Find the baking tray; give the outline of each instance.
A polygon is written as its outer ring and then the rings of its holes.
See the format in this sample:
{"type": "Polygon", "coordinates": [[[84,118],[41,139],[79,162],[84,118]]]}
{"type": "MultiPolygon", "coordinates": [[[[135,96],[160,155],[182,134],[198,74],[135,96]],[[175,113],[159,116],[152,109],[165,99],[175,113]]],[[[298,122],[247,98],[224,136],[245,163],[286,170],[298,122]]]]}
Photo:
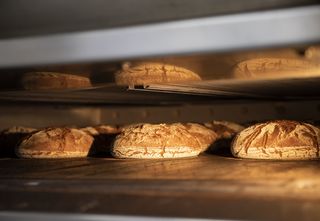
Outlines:
{"type": "Polygon", "coordinates": [[[211,154],[207,153],[195,158],[175,159],[143,160],[122,160],[109,157],[100,158],[48,160],[30,159],[12,159],[4,158],[0,160],[0,210],[5,211],[66,213],[73,214],[118,214],[136,216],[199,218],[254,220],[315,220],[319,219],[320,199],[319,161],[315,160],[307,161],[266,161],[237,159],[227,155],[211,154]]]}

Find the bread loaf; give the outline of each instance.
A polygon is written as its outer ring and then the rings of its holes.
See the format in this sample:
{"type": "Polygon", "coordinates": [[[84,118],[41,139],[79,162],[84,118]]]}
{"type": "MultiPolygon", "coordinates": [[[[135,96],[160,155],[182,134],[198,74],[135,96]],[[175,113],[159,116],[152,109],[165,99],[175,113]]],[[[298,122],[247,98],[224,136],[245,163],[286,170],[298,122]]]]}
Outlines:
{"type": "Polygon", "coordinates": [[[191,157],[199,155],[203,148],[203,144],[196,138],[194,134],[190,133],[185,125],[178,123],[172,124],[141,124],[131,125],[124,127],[120,135],[117,136],[112,149],[112,155],[117,158],[172,158],[191,157]]]}
{"type": "Polygon", "coordinates": [[[308,59],[312,60],[318,63],[319,65],[320,63],[320,45],[316,45],[318,46],[312,46],[306,49],[305,53],[305,57],[308,59]]]}
{"type": "Polygon", "coordinates": [[[0,145],[1,143],[0,152],[0,156],[3,157],[15,157],[15,152],[14,150],[16,146],[21,140],[23,138],[27,136],[31,133],[35,131],[37,129],[18,126],[14,126],[4,130],[0,132],[0,145]]]}
{"type": "Polygon", "coordinates": [[[116,136],[121,132],[121,128],[117,126],[105,125],[100,125],[98,126],[81,128],[81,130],[91,135],[94,139],[94,141],[91,150],[90,148],[89,156],[95,156],[100,155],[98,156],[109,155],[110,151],[116,136]]]}
{"type": "Polygon", "coordinates": [[[200,76],[193,72],[184,68],[171,65],[167,64],[157,63],[149,63],[138,63],[132,66],[126,67],[122,70],[115,74],[115,80],[118,85],[127,85],[131,86],[138,85],[144,85],[154,83],[167,83],[180,82],[197,81],[201,80],[200,76]]]}
{"type": "Polygon", "coordinates": [[[210,152],[219,155],[228,156],[232,156],[231,151],[230,151],[232,139],[233,139],[235,135],[244,129],[244,127],[238,124],[232,122],[224,121],[213,121],[205,123],[204,124],[204,125],[214,131],[217,135],[216,141],[212,143],[209,148],[210,152]]]}
{"type": "Polygon", "coordinates": [[[319,158],[319,153],[320,131],[318,128],[310,124],[297,122],[295,121],[282,120],[280,121],[272,121],[264,123],[260,123],[249,127],[240,132],[233,141],[232,148],[232,152],[235,157],[258,159],[268,159],[291,160],[297,160],[314,159],[319,158]]]}
{"type": "Polygon", "coordinates": [[[31,72],[24,74],[21,81],[22,87],[27,90],[39,90],[60,89],[83,88],[91,87],[91,83],[89,79],[89,78],[81,76],[75,75],[67,74],[52,72],[31,72]]]}
{"type": "Polygon", "coordinates": [[[93,140],[92,136],[80,130],[71,128],[49,128],[35,132],[23,139],[16,149],[16,153],[18,157],[25,158],[65,158],[82,157],[86,157],[90,150],[93,140]]]}
{"type": "Polygon", "coordinates": [[[206,151],[209,147],[209,146],[213,144],[218,137],[218,136],[213,130],[206,128],[206,127],[196,123],[185,123],[187,124],[183,124],[186,128],[188,132],[194,136],[199,142],[201,145],[201,152],[202,152],[206,151]]]}
{"type": "Polygon", "coordinates": [[[274,58],[259,58],[257,59],[252,59],[241,62],[237,64],[233,71],[234,78],[244,79],[253,78],[275,78],[298,77],[311,77],[320,76],[320,65],[303,59],[296,59],[274,58]]]}
{"type": "Polygon", "coordinates": [[[210,121],[212,122],[208,122],[204,123],[204,125],[214,131],[217,135],[218,136],[217,139],[227,139],[231,138],[239,132],[243,130],[244,128],[244,127],[236,123],[225,121],[210,121]]]}

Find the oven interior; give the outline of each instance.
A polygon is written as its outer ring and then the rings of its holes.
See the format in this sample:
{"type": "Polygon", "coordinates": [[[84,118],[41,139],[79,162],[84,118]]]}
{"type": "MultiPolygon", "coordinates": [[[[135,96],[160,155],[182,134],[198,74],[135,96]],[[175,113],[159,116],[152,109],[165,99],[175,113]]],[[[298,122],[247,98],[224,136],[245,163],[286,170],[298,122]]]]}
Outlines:
{"type": "MultiPolygon", "coordinates": [[[[73,32],[98,28],[74,26],[76,21],[68,20],[73,30],[58,26],[59,20],[44,21],[57,25],[55,29],[46,30],[41,22],[31,30],[32,20],[28,18],[25,29],[19,31],[19,22],[6,26],[0,38],[0,59],[0,129],[18,126],[37,128],[54,127],[82,127],[105,124],[112,125],[126,125],[136,123],[207,122],[214,120],[232,121],[247,126],[260,122],[279,119],[303,121],[320,126],[320,77],[316,75],[304,76],[297,71],[294,76],[275,76],[271,78],[238,79],[232,74],[237,64],[252,59],[266,58],[307,60],[320,65],[320,33],[316,32],[312,39],[292,40],[275,42],[270,38],[270,45],[253,41],[251,45],[232,45],[228,48],[214,50],[214,44],[209,51],[199,47],[185,52],[178,47],[171,51],[160,42],[164,49],[155,48],[132,52],[135,56],[129,53],[132,48],[128,45],[128,56],[119,52],[119,56],[94,59],[90,55],[87,60],[73,55],[77,52],[67,53],[60,58],[54,49],[51,57],[42,51],[24,59],[16,52],[17,60],[11,60],[14,54],[12,50],[19,46],[19,38],[24,42],[38,41],[40,50],[42,46],[41,39],[33,36],[43,32],[50,36],[64,31],[73,32]],[[152,83],[144,85],[125,86],[116,84],[114,74],[123,68],[139,62],[163,63],[186,68],[200,75],[202,81],[175,83],[152,83]],[[36,71],[67,73],[91,78],[92,87],[83,89],[27,90],[22,88],[21,79],[24,73],[36,71]],[[318,48],[318,52],[310,55],[309,48],[318,48]]],[[[29,219],[92,220],[104,219],[108,220],[145,219],[156,216],[160,219],[175,218],[242,220],[317,220],[320,216],[320,184],[318,160],[299,161],[253,160],[235,158],[228,152],[209,152],[193,158],[175,159],[116,159],[109,155],[93,157],[68,159],[19,159],[15,157],[0,157],[0,216],[5,220],[29,219]]],[[[202,2],[193,14],[187,10],[180,10],[177,18],[173,16],[174,3],[162,7],[171,9],[158,18],[156,12],[150,21],[142,13],[132,25],[141,25],[141,23],[164,22],[173,18],[180,19],[199,17],[198,13],[207,3],[202,2]]],[[[260,8],[255,4],[233,5],[228,1],[229,8],[225,8],[229,14],[235,14],[247,7],[247,11],[272,10],[274,5],[268,1],[260,8]]],[[[121,16],[112,15],[118,23],[110,20],[110,24],[96,23],[105,27],[128,25],[129,20],[121,20],[121,16]]],[[[313,1],[293,1],[291,7],[307,4],[315,5],[313,1]]],[[[288,2],[280,1],[277,9],[287,7],[288,2]]],[[[228,13],[221,9],[215,8],[218,15],[228,13]]],[[[38,51],[27,47],[26,52],[38,51]]],[[[311,12],[320,6],[311,6],[311,12]]]]}

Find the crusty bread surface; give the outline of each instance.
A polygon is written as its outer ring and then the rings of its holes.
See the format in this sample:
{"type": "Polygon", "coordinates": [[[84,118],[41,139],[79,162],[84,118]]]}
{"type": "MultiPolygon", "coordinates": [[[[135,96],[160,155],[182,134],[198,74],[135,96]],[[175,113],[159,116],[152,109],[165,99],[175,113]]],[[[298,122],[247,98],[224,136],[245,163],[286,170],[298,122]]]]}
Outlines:
{"type": "Polygon", "coordinates": [[[84,88],[91,87],[91,83],[89,78],[82,76],[75,75],[62,73],[52,72],[29,72],[24,74],[21,80],[21,84],[24,89],[29,90],[38,90],[61,89],[84,88]]]}
{"type": "Polygon", "coordinates": [[[236,65],[233,71],[233,76],[238,79],[263,78],[270,79],[274,78],[307,77],[315,77],[320,76],[320,65],[309,61],[305,59],[296,59],[274,58],[258,58],[256,59],[252,59],[241,62],[236,65]]]}
{"type": "Polygon", "coordinates": [[[90,150],[93,140],[92,136],[78,129],[70,128],[48,128],[36,132],[23,139],[21,143],[17,146],[16,151],[17,156],[23,158],[61,158],[82,157],[86,157],[90,150]]]}
{"type": "Polygon", "coordinates": [[[130,125],[123,128],[121,134],[117,136],[112,149],[112,155],[117,158],[172,158],[191,157],[199,155],[203,149],[203,143],[198,139],[196,137],[194,133],[188,131],[188,126],[178,123],[171,124],[140,124],[130,125]]]}
{"type": "Polygon", "coordinates": [[[212,130],[204,126],[197,123],[186,123],[182,125],[184,125],[188,131],[190,133],[195,136],[195,137],[199,142],[201,144],[202,152],[206,151],[209,147],[218,137],[218,135],[212,130]]]}
{"type": "Polygon", "coordinates": [[[249,127],[240,132],[233,141],[232,148],[232,154],[236,157],[244,158],[261,159],[293,160],[298,160],[315,159],[319,158],[320,130],[316,127],[310,124],[286,120],[280,120],[276,121],[272,121],[264,123],[259,123],[249,127]]]}
{"type": "Polygon", "coordinates": [[[168,64],[156,63],[141,62],[123,69],[115,74],[115,80],[118,85],[127,85],[131,86],[138,85],[144,85],[154,83],[169,83],[180,82],[197,81],[201,80],[199,75],[187,69],[168,64]]]}

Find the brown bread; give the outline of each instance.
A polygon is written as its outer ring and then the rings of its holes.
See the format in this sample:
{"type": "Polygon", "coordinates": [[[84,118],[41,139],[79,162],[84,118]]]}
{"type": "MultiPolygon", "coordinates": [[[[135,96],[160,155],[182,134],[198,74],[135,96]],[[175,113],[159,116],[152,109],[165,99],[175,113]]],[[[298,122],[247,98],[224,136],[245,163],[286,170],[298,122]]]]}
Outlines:
{"type": "Polygon", "coordinates": [[[65,158],[82,157],[86,157],[90,150],[93,140],[92,136],[80,130],[72,128],[48,128],[36,132],[23,139],[19,146],[17,146],[16,151],[17,156],[23,158],[65,158]]]}
{"type": "Polygon", "coordinates": [[[314,159],[319,158],[320,130],[316,127],[310,124],[286,120],[282,120],[280,121],[271,121],[269,122],[256,124],[245,129],[237,135],[232,144],[232,152],[235,157],[258,159],[268,159],[291,160],[297,160],[314,159]]]}

